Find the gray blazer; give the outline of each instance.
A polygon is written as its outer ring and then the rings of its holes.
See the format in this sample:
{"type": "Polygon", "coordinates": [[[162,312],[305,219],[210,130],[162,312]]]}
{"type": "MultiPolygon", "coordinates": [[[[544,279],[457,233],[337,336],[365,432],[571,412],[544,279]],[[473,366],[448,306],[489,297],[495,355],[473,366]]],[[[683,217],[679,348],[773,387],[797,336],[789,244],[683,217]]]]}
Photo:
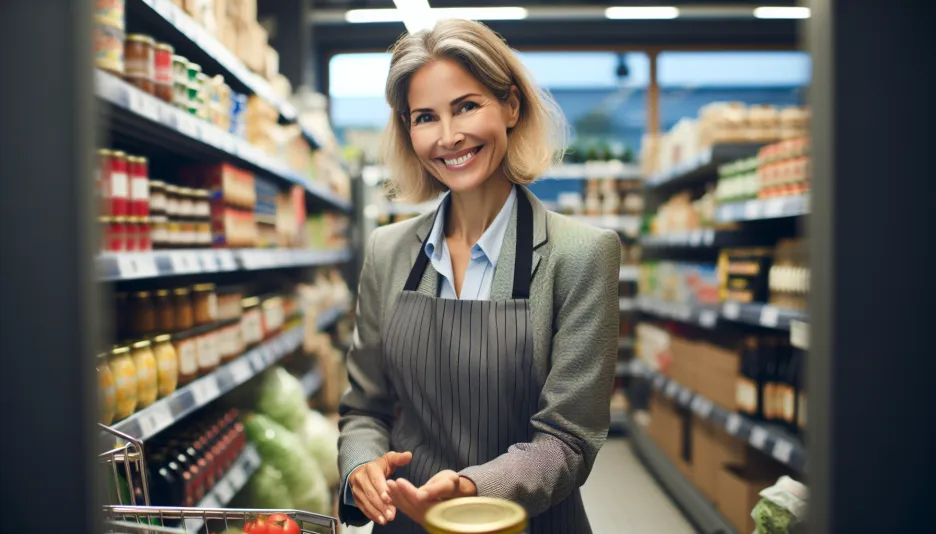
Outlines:
{"type": "MultiPolygon", "coordinates": [[[[615,232],[595,228],[547,210],[525,187],[521,191],[531,199],[534,221],[534,245],[530,305],[534,337],[534,372],[538,383],[543,384],[538,409],[531,421],[534,437],[531,443],[513,445],[506,453],[485,464],[468,467],[461,473],[475,482],[479,495],[504,498],[522,504],[533,517],[567,498],[584,483],[609,430],[609,408],[618,343],[618,277],[620,261],[620,240],[615,232]]],[[[339,465],[343,481],[354,468],[389,452],[396,394],[382,371],[381,335],[392,319],[393,307],[432,224],[435,212],[374,230],[367,244],[359,289],[354,340],[346,361],[351,387],[341,400],[340,415],[339,465]]],[[[494,276],[490,300],[511,299],[517,227],[515,205],[494,276]]],[[[437,294],[438,275],[429,265],[418,290],[432,297],[437,294]]],[[[359,512],[340,506],[343,521],[359,522],[359,512]]]]}

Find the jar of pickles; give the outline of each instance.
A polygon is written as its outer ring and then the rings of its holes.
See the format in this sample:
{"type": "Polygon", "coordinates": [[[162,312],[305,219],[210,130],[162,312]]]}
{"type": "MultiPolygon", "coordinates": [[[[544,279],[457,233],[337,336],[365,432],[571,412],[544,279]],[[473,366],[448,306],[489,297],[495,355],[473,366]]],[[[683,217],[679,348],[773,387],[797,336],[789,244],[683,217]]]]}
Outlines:
{"type": "Polygon", "coordinates": [[[218,320],[217,299],[215,292],[215,284],[211,283],[206,283],[193,286],[193,299],[192,297],[195,325],[202,325],[212,323],[218,320]]]}
{"type": "Polygon", "coordinates": [[[175,324],[177,330],[187,330],[194,327],[194,316],[192,303],[189,288],[178,288],[173,291],[175,310],[175,324]]]}
{"type": "Polygon", "coordinates": [[[137,386],[138,408],[144,408],[152,404],[158,396],[157,379],[158,381],[156,360],[152,350],[150,341],[140,341],[132,345],[132,355],[137,373],[137,386]]]}
{"type": "Polygon", "coordinates": [[[162,398],[167,396],[174,392],[177,388],[179,375],[179,365],[178,356],[171,341],[171,335],[164,334],[153,338],[153,352],[156,360],[157,374],[158,396],[162,398]]]}
{"type": "Polygon", "coordinates": [[[96,367],[98,382],[98,389],[99,411],[98,421],[102,424],[109,425],[113,422],[116,410],[116,381],[108,363],[108,353],[102,353],[97,356],[97,363],[96,367]]]}
{"type": "Polygon", "coordinates": [[[116,399],[114,419],[119,420],[123,419],[134,413],[137,406],[138,382],[136,366],[131,356],[129,347],[118,347],[112,350],[108,364],[115,381],[116,389],[116,399]]]}

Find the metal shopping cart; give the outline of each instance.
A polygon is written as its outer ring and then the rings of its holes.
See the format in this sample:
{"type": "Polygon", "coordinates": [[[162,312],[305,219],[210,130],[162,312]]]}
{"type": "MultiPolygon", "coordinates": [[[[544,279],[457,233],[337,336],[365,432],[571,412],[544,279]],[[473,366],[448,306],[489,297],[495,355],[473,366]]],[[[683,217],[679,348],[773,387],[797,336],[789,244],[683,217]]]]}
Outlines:
{"type": "Polygon", "coordinates": [[[298,510],[266,509],[237,509],[198,507],[173,507],[151,506],[143,442],[107,426],[100,425],[103,431],[119,439],[116,446],[99,455],[100,462],[108,467],[110,498],[118,503],[103,506],[105,533],[146,534],[167,534],[171,533],[202,534],[219,534],[230,530],[240,531],[245,524],[273,514],[284,514],[296,522],[303,534],[337,534],[337,518],[298,510]]]}

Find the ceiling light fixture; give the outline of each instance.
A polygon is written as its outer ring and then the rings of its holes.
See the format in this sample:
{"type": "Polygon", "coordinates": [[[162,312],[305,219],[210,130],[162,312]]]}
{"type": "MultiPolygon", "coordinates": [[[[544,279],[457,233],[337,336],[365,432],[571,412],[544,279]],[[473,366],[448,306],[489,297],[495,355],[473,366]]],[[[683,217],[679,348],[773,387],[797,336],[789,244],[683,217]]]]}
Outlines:
{"type": "Polygon", "coordinates": [[[452,18],[472,20],[521,20],[527,18],[528,13],[526,9],[521,7],[439,8],[429,8],[425,1],[416,3],[425,3],[425,8],[413,6],[413,2],[397,0],[398,5],[402,4],[406,7],[399,7],[395,9],[358,9],[350,10],[345,13],[345,20],[350,23],[376,23],[403,22],[406,26],[408,32],[413,33],[422,29],[431,28],[438,19],[452,18]]]}
{"type": "Polygon", "coordinates": [[[620,20],[651,20],[674,19],[679,17],[679,9],[671,6],[616,6],[605,9],[605,17],[609,19],[620,20]]]}
{"type": "Polygon", "coordinates": [[[810,18],[810,8],[806,7],[778,6],[756,7],[753,13],[756,18],[763,19],[806,19],[810,18]]]}

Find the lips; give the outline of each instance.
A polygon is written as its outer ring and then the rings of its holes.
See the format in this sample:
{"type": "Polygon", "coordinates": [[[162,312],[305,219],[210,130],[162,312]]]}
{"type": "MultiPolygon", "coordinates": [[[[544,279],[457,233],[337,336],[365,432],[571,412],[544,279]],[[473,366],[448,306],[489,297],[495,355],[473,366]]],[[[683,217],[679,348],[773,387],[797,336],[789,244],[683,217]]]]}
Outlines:
{"type": "Polygon", "coordinates": [[[455,154],[453,154],[448,157],[439,158],[448,168],[453,169],[462,168],[471,162],[476,155],[484,146],[480,146],[465,150],[455,154]]]}

